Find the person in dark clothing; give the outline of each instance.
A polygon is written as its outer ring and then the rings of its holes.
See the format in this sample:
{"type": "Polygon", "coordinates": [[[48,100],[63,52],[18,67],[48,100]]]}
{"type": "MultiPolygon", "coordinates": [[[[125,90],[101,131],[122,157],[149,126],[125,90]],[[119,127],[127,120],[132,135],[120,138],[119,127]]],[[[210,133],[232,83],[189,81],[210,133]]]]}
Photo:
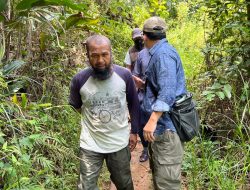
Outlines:
{"type": "Polygon", "coordinates": [[[150,59],[150,56],[147,48],[145,48],[138,53],[138,57],[135,64],[134,68],[132,72],[135,83],[137,88],[138,96],[140,104],[140,123],[139,130],[138,132],[143,146],[143,150],[140,156],[139,162],[144,162],[148,160],[148,141],[145,140],[143,134],[143,129],[146,124],[148,120],[150,115],[145,112],[142,108],[142,106],[145,90],[145,83],[146,77],[145,73],[148,66],[148,63],[150,59]]]}
{"type": "Polygon", "coordinates": [[[126,54],[124,61],[126,68],[127,68],[132,72],[134,68],[134,66],[138,56],[138,54],[144,47],[143,41],[142,32],[139,28],[134,28],[132,32],[132,39],[134,43],[135,44],[131,47],[129,49],[126,54]]]}
{"type": "MultiPolygon", "coordinates": [[[[137,28],[134,28],[132,32],[132,39],[134,42],[134,46],[130,47],[127,53],[124,61],[126,65],[126,69],[127,68],[132,72],[135,83],[137,84],[138,96],[140,100],[140,104],[142,101],[143,95],[143,88],[141,82],[143,83],[143,79],[141,77],[143,74],[141,69],[140,71],[140,66],[143,65],[143,67],[147,66],[149,60],[148,59],[148,54],[144,54],[148,51],[147,50],[144,52],[144,46],[142,33],[141,29],[137,28]],[[143,52],[140,57],[139,61],[137,64],[138,58],[138,56],[141,50],[143,52]],[[133,71],[135,71],[136,63],[137,65],[136,72],[133,71]]],[[[140,162],[144,162],[148,160],[148,142],[144,140],[143,133],[143,127],[145,126],[145,122],[149,119],[148,118],[143,111],[144,110],[140,110],[140,120],[139,135],[143,146],[143,150],[140,156],[139,160],[140,162]]]]}

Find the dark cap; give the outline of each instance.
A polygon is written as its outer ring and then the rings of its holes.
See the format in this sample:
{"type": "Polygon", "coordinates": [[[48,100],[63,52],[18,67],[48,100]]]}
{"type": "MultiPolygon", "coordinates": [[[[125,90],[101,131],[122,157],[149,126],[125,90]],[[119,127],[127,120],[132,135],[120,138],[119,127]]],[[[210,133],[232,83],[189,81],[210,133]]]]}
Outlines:
{"type": "Polygon", "coordinates": [[[134,28],[132,32],[132,39],[138,38],[138,37],[142,38],[142,33],[141,29],[137,28],[134,28]]]}
{"type": "Polygon", "coordinates": [[[153,17],[151,17],[145,21],[143,27],[143,31],[153,33],[164,33],[166,32],[166,28],[167,28],[165,20],[162,19],[162,18],[155,16],[153,17]]]}

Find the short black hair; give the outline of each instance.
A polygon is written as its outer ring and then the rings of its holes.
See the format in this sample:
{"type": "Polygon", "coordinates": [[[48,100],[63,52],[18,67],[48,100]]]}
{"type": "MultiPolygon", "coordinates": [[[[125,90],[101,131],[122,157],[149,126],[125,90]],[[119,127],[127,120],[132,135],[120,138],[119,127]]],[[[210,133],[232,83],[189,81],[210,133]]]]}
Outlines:
{"type": "Polygon", "coordinates": [[[159,33],[147,32],[143,31],[143,34],[147,36],[150,40],[162,40],[160,39],[166,38],[166,33],[165,32],[163,33],[159,33]]]}
{"type": "Polygon", "coordinates": [[[89,51],[89,47],[92,42],[94,42],[98,44],[108,43],[106,44],[110,46],[110,51],[111,49],[111,43],[109,39],[105,36],[101,35],[91,35],[93,36],[89,36],[87,39],[85,44],[86,44],[87,53],[89,51]]]}

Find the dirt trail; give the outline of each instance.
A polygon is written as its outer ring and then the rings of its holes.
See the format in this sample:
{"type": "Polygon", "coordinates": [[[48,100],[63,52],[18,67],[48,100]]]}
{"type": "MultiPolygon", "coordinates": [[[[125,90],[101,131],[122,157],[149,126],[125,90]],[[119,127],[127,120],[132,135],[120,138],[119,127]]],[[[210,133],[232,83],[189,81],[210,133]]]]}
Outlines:
{"type": "MultiPolygon", "coordinates": [[[[140,142],[139,141],[135,149],[131,154],[131,169],[134,186],[135,190],[152,190],[151,177],[151,173],[149,167],[149,161],[143,162],[139,162],[139,158],[143,148],[140,142]]],[[[111,183],[110,190],[116,190],[115,186],[112,184],[111,183]]]]}
{"type": "MultiPolygon", "coordinates": [[[[131,169],[134,186],[134,190],[153,190],[152,182],[151,177],[152,179],[151,171],[149,167],[149,161],[143,162],[144,163],[139,162],[139,158],[141,154],[143,148],[141,143],[139,141],[134,151],[132,152],[131,157],[131,169]]],[[[182,178],[182,190],[188,190],[186,178],[183,175],[182,178]]],[[[117,190],[113,183],[107,185],[110,186],[105,188],[107,190],[117,190]]]]}

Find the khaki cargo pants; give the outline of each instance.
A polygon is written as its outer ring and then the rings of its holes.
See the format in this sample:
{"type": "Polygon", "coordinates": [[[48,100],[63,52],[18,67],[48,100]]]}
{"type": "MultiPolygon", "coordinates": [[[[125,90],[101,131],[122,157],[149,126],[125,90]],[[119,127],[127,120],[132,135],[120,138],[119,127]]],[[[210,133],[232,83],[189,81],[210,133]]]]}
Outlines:
{"type": "Polygon", "coordinates": [[[102,154],[104,153],[98,153],[90,151],[80,148],[80,172],[77,190],[99,190],[97,183],[101,168],[102,168],[103,162],[105,160],[108,169],[111,175],[110,177],[112,181],[115,185],[118,190],[134,190],[131,174],[130,165],[131,156],[129,147],[125,147],[119,151],[112,153],[102,154]]]}
{"type": "Polygon", "coordinates": [[[181,142],[177,133],[171,131],[167,131],[161,135],[155,136],[155,141],[149,144],[149,149],[150,167],[152,171],[153,176],[154,190],[179,190],[181,187],[181,166],[184,152],[183,148],[183,144],[181,142]]]}

